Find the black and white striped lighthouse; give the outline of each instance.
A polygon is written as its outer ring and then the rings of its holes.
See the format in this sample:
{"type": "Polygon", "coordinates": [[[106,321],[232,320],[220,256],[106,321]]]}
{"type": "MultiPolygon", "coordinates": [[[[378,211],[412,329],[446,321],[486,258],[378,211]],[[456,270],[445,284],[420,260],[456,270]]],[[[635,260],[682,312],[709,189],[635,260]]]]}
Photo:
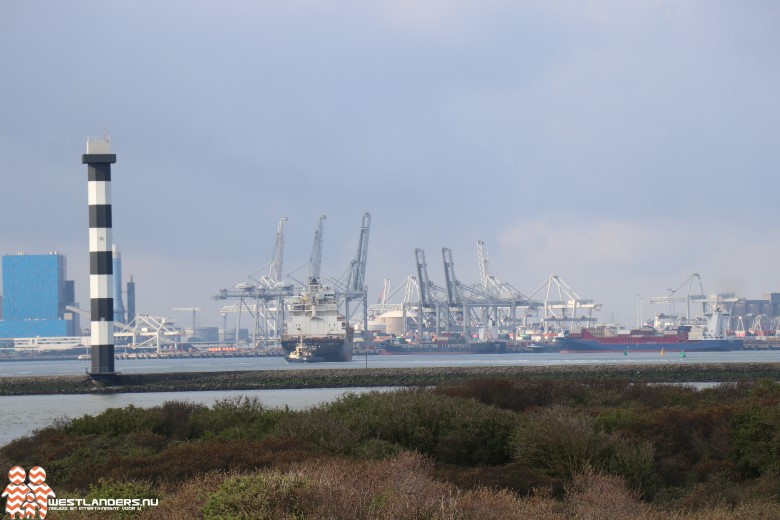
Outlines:
{"type": "Polygon", "coordinates": [[[89,138],[87,142],[87,153],[82,156],[82,163],[88,165],[89,238],[90,258],[91,343],[91,376],[94,380],[109,381],[116,375],[114,370],[113,291],[112,230],[112,217],[110,183],[111,179],[111,164],[116,163],[116,155],[111,152],[110,139],[107,135],[101,138],[89,138]]]}

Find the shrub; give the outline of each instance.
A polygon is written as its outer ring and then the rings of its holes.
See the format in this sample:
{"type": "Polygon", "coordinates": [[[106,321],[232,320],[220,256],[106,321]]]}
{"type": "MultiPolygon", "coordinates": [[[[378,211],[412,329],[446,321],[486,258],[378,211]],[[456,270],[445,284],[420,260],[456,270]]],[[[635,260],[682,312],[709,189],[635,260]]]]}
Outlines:
{"type": "Polygon", "coordinates": [[[70,435],[89,435],[110,436],[114,437],[132,432],[143,431],[151,431],[157,422],[157,408],[146,409],[138,408],[131,404],[123,408],[110,408],[95,416],[84,416],[73,420],[64,430],[70,435]]]}
{"type": "Polygon", "coordinates": [[[94,468],[94,473],[118,480],[140,480],[147,479],[156,484],[184,482],[198,475],[216,471],[247,471],[279,465],[283,467],[294,461],[305,460],[314,454],[301,448],[296,443],[288,440],[263,440],[259,441],[210,439],[205,441],[183,443],[172,446],[159,453],[148,456],[117,458],[94,468]]]}
{"type": "Polygon", "coordinates": [[[628,428],[627,436],[634,439],[641,439],[652,444],[655,454],[657,473],[667,486],[685,486],[706,479],[712,472],[723,471],[730,471],[733,465],[731,461],[733,448],[730,441],[729,420],[731,409],[725,406],[719,406],[699,409],[695,408],[673,407],[647,411],[637,423],[631,424],[628,428]]]}
{"type": "Polygon", "coordinates": [[[567,486],[566,507],[571,517],[579,519],[591,519],[632,520],[649,517],[651,513],[650,507],[641,503],[638,498],[626,485],[620,477],[597,472],[591,467],[586,465],[582,470],[573,475],[571,483],[567,486]]]}
{"type": "Polygon", "coordinates": [[[592,464],[598,464],[600,454],[609,445],[605,435],[598,432],[592,427],[590,419],[582,413],[570,411],[559,406],[555,406],[531,414],[523,418],[516,430],[512,442],[514,459],[518,462],[541,470],[551,477],[569,480],[574,474],[579,473],[592,464]]]}
{"type": "Polygon", "coordinates": [[[517,420],[515,413],[497,409],[469,399],[447,397],[428,390],[415,389],[389,392],[375,392],[359,395],[349,394],[332,403],[283,418],[273,431],[275,437],[289,437],[311,444],[334,454],[347,454],[357,445],[369,440],[379,440],[434,456],[443,462],[465,465],[476,464],[500,464],[510,461],[509,440],[517,420]]]}
{"type": "Polygon", "coordinates": [[[403,449],[396,444],[380,439],[369,439],[357,445],[350,451],[350,455],[359,458],[364,459],[381,460],[391,458],[398,455],[403,449]]]}
{"type": "Polygon", "coordinates": [[[203,509],[203,518],[208,519],[243,519],[272,518],[277,519],[302,518],[301,490],[308,483],[305,478],[297,474],[272,471],[249,476],[230,477],[209,497],[203,509]]]}
{"type": "Polygon", "coordinates": [[[151,432],[162,435],[172,440],[185,440],[194,437],[191,422],[192,416],[198,412],[205,409],[204,405],[183,401],[166,401],[159,407],[153,408],[154,416],[153,426],[151,432]]]}
{"type": "Polygon", "coordinates": [[[766,472],[776,472],[780,470],[780,418],[775,408],[751,406],[733,417],[732,424],[732,439],[736,464],[747,476],[754,477],[766,472]]]}
{"type": "Polygon", "coordinates": [[[264,437],[271,430],[281,417],[290,412],[265,408],[257,397],[237,396],[218,401],[209,408],[203,408],[194,413],[190,420],[191,438],[206,436],[216,436],[227,439],[254,438],[264,437]]]}

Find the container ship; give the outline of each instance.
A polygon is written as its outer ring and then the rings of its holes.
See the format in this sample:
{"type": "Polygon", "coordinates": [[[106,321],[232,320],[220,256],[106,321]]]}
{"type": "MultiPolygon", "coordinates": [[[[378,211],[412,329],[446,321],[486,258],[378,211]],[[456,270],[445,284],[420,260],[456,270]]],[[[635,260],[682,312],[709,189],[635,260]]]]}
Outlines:
{"type": "Polygon", "coordinates": [[[288,301],[287,315],[284,323],[285,329],[281,343],[288,362],[343,362],[352,360],[352,344],[353,330],[339,311],[338,300],[333,289],[324,287],[315,279],[311,279],[305,291],[288,301]]]}
{"type": "Polygon", "coordinates": [[[508,352],[506,342],[500,341],[479,341],[467,343],[413,343],[401,344],[385,343],[379,345],[383,349],[382,353],[390,355],[405,354],[489,354],[504,353],[508,352]]]}
{"type": "Polygon", "coordinates": [[[605,327],[599,327],[591,329],[584,328],[578,333],[570,333],[556,340],[562,353],[573,353],[632,352],[702,352],[743,350],[743,340],[724,337],[709,337],[705,334],[700,335],[692,332],[692,326],[681,326],[674,332],[662,332],[650,327],[646,327],[625,332],[613,331],[605,327]]]}
{"type": "Polygon", "coordinates": [[[467,340],[460,332],[443,332],[429,338],[412,340],[393,338],[375,344],[378,348],[382,349],[381,353],[390,355],[405,354],[491,354],[513,352],[513,347],[505,340],[467,340]]]}

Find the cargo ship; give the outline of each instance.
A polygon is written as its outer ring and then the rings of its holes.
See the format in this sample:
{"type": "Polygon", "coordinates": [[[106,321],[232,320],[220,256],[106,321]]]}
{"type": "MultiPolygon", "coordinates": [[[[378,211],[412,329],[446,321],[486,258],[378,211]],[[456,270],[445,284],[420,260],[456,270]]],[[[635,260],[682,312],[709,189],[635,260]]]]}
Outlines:
{"type": "Polygon", "coordinates": [[[743,350],[743,340],[726,337],[709,337],[705,334],[692,333],[692,326],[680,326],[677,330],[670,332],[659,331],[649,326],[624,332],[611,330],[606,327],[597,327],[592,329],[584,328],[578,333],[570,333],[556,340],[562,353],[640,352],[656,353],[677,352],[706,352],[743,350]]]}
{"type": "Polygon", "coordinates": [[[339,311],[338,299],[333,289],[322,286],[317,279],[312,279],[305,290],[295,297],[288,300],[287,313],[284,324],[285,328],[281,344],[286,354],[286,361],[291,362],[343,362],[352,360],[352,344],[353,330],[339,311]]]}
{"type": "Polygon", "coordinates": [[[382,354],[392,355],[417,354],[493,354],[510,352],[505,341],[475,341],[477,342],[449,343],[409,343],[405,344],[391,343],[383,343],[379,345],[382,349],[382,354]]]}
{"type": "Polygon", "coordinates": [[[374,344],[376,348],[381,349],[380,353],[392,355],[402,354],[496,354],[516,352],[531,351],[530,349],[525,349],[523,344],[514,342],[506,338],[480,340],[466,337],[461,332],[441,332],[434,335],[410,338],[398,338],[394,337],[379,341],[374,344]]]}

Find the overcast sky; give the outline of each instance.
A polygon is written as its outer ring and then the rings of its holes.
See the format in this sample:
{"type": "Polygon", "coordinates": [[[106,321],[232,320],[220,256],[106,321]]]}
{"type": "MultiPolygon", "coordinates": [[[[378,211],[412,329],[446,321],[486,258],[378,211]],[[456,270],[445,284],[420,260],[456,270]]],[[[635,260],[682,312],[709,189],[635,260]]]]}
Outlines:
{"type": "Polygon", "coordinates": [[[583,296],[603,303],[602,318],[635,322],[636,297],[662,296],[697,271],[710,291],[733,291],[750,299],[780,289],[778,205],[780,180],[780,2],[772,0],[588,1],[451,0],[323,1],[0,1],[0,170],[3,221],[0,252],[65,253],[82,307],[88,307],[87,167],[80,163],[87,136],[110,132],[118,162],[113,167],[114,239],[123,252],[123,275],[136,278],[138,313],[167,315],[186,325],[191,317],[171,307],[201,307],[201,325],[222,323],[211,296],[269,263],[277,222],[287,216],[286,271],[304,278],[318,215],[325,214],[323,275],[342,276],[355,253],[363,212],[373,214],[367,274],[371,301],[376,299],[385,277],[395,286],[415,271],[414,248],[425,249],[431,278],[442,286],[441,247],[452,248],[457,276],[465,283],[478,283],[477,239],[487,243],[493,275],[529,294],[555,273],[583,296]]]}

